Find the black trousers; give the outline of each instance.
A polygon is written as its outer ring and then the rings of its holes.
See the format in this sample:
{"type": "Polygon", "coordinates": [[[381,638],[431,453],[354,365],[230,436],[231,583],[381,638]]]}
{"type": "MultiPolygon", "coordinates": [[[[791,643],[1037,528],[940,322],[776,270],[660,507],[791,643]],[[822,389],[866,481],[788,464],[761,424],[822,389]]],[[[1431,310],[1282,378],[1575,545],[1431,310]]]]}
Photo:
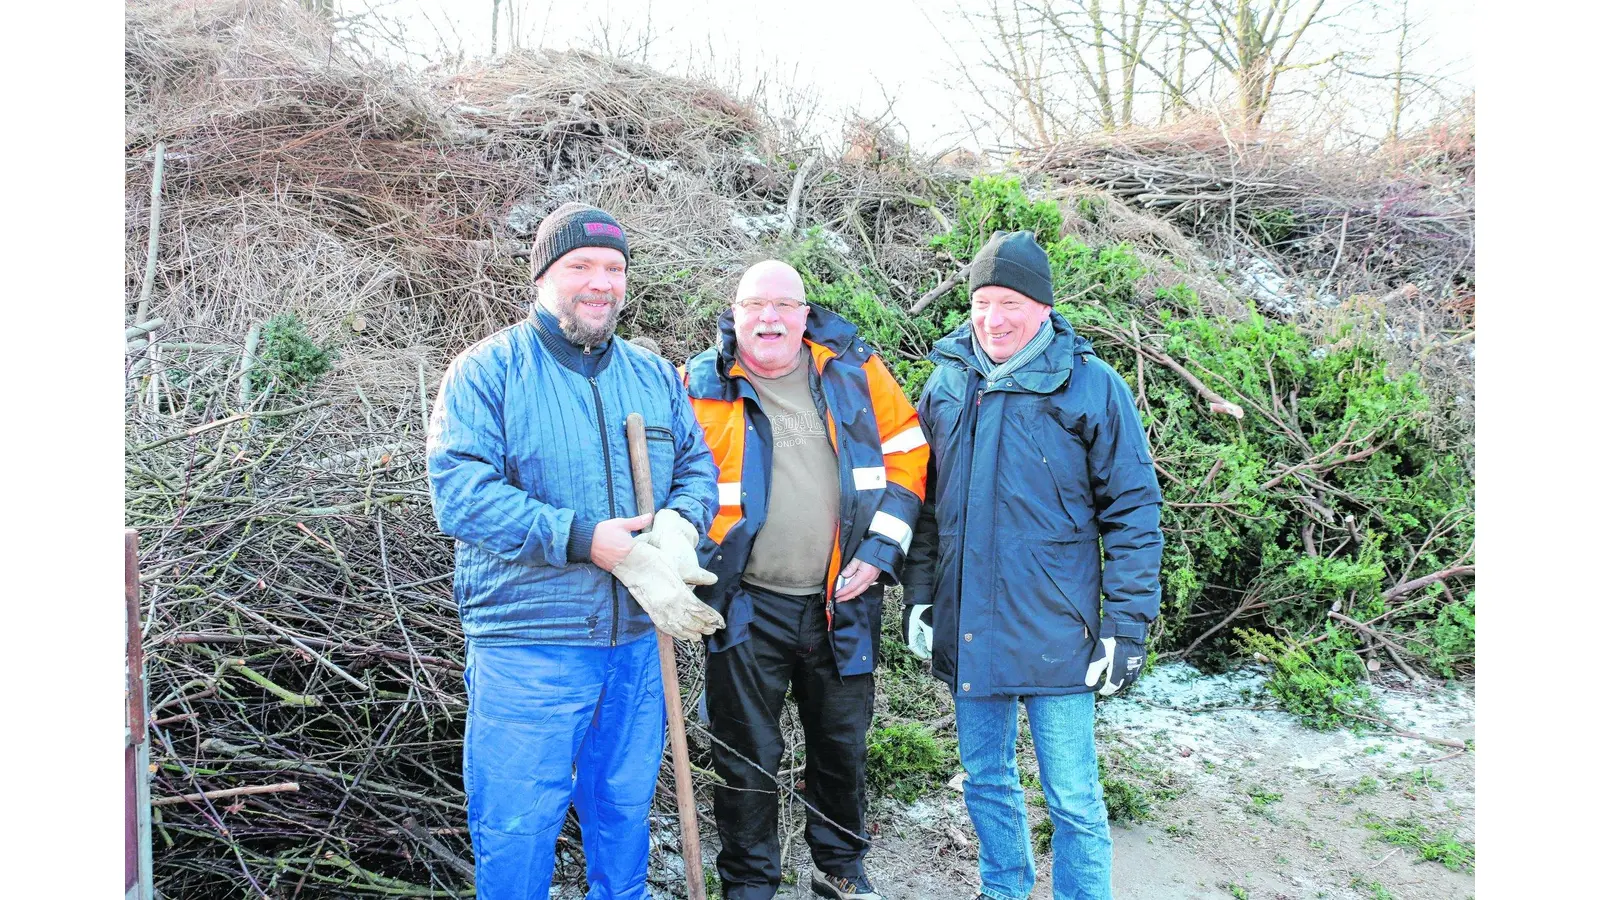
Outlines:
{"type": "MultiPolygon", "coordinates": [[[[751,762],[746,762],[713,741],[712,755],[715,771],[728,784],[714,787],[714,811],[722,847],[716,863],[726,900],[769,900],[780,885],[779,787],[765,772],[777,774],[785,747],[779,723],[787,691],[793,689],[805,738],[804,798],[824,815],[855,834],[865,834],[866,780],[866,734],[873,714],[874,674],[840,677],[828,637],[822,594],[790,597],[743,583],[738,589],[750,593],[754,613],[749,640],[707,657],[706,696],[711,733],[751,762]]],[[[805,834],[815,865],[827,874],[861,876],[867,845],[808,810],[805,834]]]]}

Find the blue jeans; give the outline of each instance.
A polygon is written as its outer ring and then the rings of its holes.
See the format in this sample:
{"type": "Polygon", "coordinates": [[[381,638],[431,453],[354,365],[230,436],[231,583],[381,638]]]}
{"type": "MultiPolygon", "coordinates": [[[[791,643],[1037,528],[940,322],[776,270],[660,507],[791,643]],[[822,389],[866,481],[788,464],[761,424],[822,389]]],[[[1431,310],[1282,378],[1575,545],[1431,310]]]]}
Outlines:
{"type": "Polygon", "coordinates": [[[486,644],[468,641],[465,677],[468,701],[463,770],[479,900],[545,900],[553,875],[555,844],[570,804],[577,808],[588,869],[589,900],[644,900],[649,896],[645,880],[649,850],[648,818],[662,758],[666,717],[655,633],[616,647],[537,644],[486,644]]]}
{"type": "Polygon", "coordinates": [[[979,870],[983,895],[1004,900],[1026,900],[1035,884],[1035,870],[1024,795],[1016,764],[1019,698],[1025,703],[1040,771],[1040,778],[1054,828],[1052,840],[1052,876],[1054,900],[1111,900],[1111,843],[1094,742],[1094,694],[955,699],[959,754],[967,775],[963,796],[979,840],[979,870]]]}

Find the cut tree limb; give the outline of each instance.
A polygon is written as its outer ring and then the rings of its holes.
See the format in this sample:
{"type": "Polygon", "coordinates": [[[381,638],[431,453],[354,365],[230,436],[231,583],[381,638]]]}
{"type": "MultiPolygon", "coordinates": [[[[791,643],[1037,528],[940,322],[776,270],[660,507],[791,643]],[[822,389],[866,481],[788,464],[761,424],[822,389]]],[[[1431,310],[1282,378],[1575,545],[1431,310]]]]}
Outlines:
{"type": "Polygon", "coordinates": [[[1375,445],[1326,463],[1316,463],[1308,461],[1295,466],[1274,477],[1261,485],[1260,490],[1268,490],[1281,484],[1285,479],[1299,471],[1308,469],[1314,473],[1320,473],[1344,464],[1355,462],[1368,458],[1381,449],[1383,445],[1375,445]]]}
{"type": "Polygon", "coordinates": [[[1429,743],[1464,750],[1468,748],[1464,742],[1452,739],[1432,737],[1400,728],[1388,720],[1359,714],[1345,710],[1346,714],[1352,717],[1384,726],[1397,735],[1423,741],[1429,743]]]}
{"type": "Polygon", "coordinates": [[[1151,347],[1119,330],[1085,325],[1078,330],[1107,336],[1133,351],[1169,369],[1189,383],[1209,405],[1210,412],[1230,415],[1240,421],[1245,415],[1241,406],[1222,397],[1181,364],[1164,352],[1151,347]]]}
{"type": "Polygon", "coordinates": [[[149,334],[165,323],[161,317],[156,317],[146,321],[139,322],[125,329],[125,340],[131,341],[149,334]]]}
{"type": "Polygon", "coordinates": [[[363,691],[369,690],[369,686],[306,644],[295,635],[245,606],[237,603],[229,603],[234,609],[265,626],[286,639],[293,645],[310,656],[323,666],[342,679],[363,691]]]}
{"type": "Polygon", "coordinates": [[[429,428],[429,419],[430,413],[425,372],[425,360],[419,356],[417,363],[417,372],[419,392],[421,403],[420,413],[422,429],[422,433],[425,437],[429,428]]]}
{"type": "MultiPolygon", "coordinates": [[[[201,745],[203,750],[220,753],[239,760],[282,771],[296,771],[319,775],[347,787],[356,777],[305,761],[274,759],[252,752],[249,748],[231,743],[221,738],[207,738],[201,745]]],[[[434,796],[366,778],[361,783],[370,791],[401,797],[465,814],[467,810],[465,805],[434,796]]]]}
{"type": "Polygon", "coordinates": [[[247,334],[241,363],[239,393],[240,407],[247,407],[250,400],[250,376],[252,367],[254,363],[260,336],[260,325],[252,325],[247,334]]]}
{"type": "Polygon", "coordinates": [[[475,871],[472,864],[466,862],[450,850],[413,816],[407,816],[402,824],[404,831],[442,859],[453,869],[471,882],[475,879],[475,871]]]}
{"type": "Polygon", "coordinates": [[[915,301],[908,312],[913,315],[920,313],[936,300],[946,293],[970,272],[971,263],[962,266],[953,274],[915,301]]]}
{"type": "Polygon", "coordinates": [[[298,792],[301,788],[296,781],[276,784],[251,786],[216,790],[157,798],[150,801],[152,807],[177,805],[181,803],[220,799],[232,797],[287,792],[298,792]]]}
{"type": "Polygon", "coordinates": [[[1354,619],[1337,612],[1329,611],[1328,617],[1348,624],[1377,641],[1390,651],[1391,656],[1397,664],[1413,681],[1422,682],[1421,676],[1402,660],[1401,655],[1404,651],[1386,635],[1354,619]]]}
{"type": "Polygon", "coordinates": [[[792,234],[797,228],[799,223],[800,201],[805,180],[808,175],[817,162],[820,154],[814,153],[802,163],[797,172],[789,194],[786,210],[787,216],[783,229],[784,236],[792,234]]]}
{"type": "Polygon", "coordinates": [[[1463,575],[1475,575],[1475,565],[1464,565],[1441,570],[1398,585],[1384,592],[1383,597],[1386,600],[1394,599],[1426,586],[1448,578],[1463,575]]]}
{"type": "Polygon", "coordinates": [[[280,410],[260,411],[241,413],[195,427],[183,432],[133,448],[133,452],[141,452],[173,442],[198,435],[222,426],[253,418],[271,418],[294,414],[329,405],[329,399],[322,399],[280,410]]]}
{"type": "Polygon", "coordinates": [[[144,278],[134,319],[135,323],[147,320],[156,268],[161,216],[161,189],[164,171],[165,149],[165,142],[157,142],[154,152],[154,167],[152,179],[150,198],[151,203],[147,255],[144,278]]]}
{"type": "Polygon", "coordinates": [[[1140,344],[1138,352],[1173,371],[1190,384],[1209,404],[1210,412],[1232,415],[1236,420],[1242,420],[1244,416],[1243,409],[1237,404],[1227,400],[1206,385],[1184,367],[1165,353],[1140,344]]]}
{"type": "MultiPolygon", "coordinates": [[[[461,663],[435,656],[407,654],[403,651],[368,645],[341,643],[302,635],[298,640],[325,650],[331,650],[358,656],[372,656],[395,661],[415,661],[422,665],[459,672],[464,668],[461,663]]],[[[215,643],[225,644],[255,642],[274,644],[291,643],[285,637],[279,636],[193,632],[173,635],[162,639],[160,643],[172,644],[215,643]]]]}

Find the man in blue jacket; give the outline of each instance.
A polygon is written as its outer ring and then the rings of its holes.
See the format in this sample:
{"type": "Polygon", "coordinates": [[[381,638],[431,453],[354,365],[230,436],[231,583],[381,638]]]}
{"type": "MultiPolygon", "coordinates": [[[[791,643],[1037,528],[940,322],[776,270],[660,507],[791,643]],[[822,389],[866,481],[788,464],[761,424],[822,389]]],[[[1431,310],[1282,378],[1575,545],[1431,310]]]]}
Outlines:
{"type": "Polygon", "coordinates": [[[723,626],[723,619],[693,595],[688,585],[715,582],[697,563],[694,549],[717,510],[716,470],[681,382],[668,362],[612,336],[625,295],[629,247],[620,225],[601,209],[567,203],[541,222],[530,252],[537,302],[530,317],[479,342],[454,359],[441,383],[429,430],[427,467],[440,530],[456,539],[455,596],[467,640],[466,675],[468,705],[463,767],[479,900],[522,900],[548,896],[555,846],[569,803],[577,808],[588,866],[589,899],[647,897],[648,819],[663,748],[665,709],[653,624],[676,637],[697,640],[723,626]],[[656,515],[636,510],[624,423],[631,411],[645,418],[656,515]]]}
{"type": "Polygon", "coordinates": [[[1094,697],[1128,688],[1142,670],[1146,635],[1160,608],[1160,494],[1137,407],[1125,382],[1054,309],[1049,259],[1030,233],[999,233],[973,258],[971,319],[934,345],[935,366],[917,408],[932,451],[927,496],[903,578],[907,642],[953,691],[966,804],[980,842],[981,896],[1017,900],[1030,896],[1035,877],[1024,799],[1015,760],[1019,700],[1025,705],[1052,823],[1053,889],[1056,900],[1109,900],[1111,844],[1094,748],[1094,697]]]}

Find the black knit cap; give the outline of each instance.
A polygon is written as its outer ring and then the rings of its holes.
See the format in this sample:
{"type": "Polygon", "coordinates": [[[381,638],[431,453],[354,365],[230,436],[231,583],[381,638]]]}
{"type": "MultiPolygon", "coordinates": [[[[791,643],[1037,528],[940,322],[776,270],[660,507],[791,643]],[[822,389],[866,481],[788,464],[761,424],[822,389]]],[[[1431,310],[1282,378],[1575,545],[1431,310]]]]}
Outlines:
{"type": "Polygon", "coordinates": [[[1052,276],[1048,257],[1031,232],[1012,232],[996,231],[974,257],[969,273],[969,284],[972,291],[992,284],[1014,290],[1044,305],[1053,306],[1052,276]]]}
{"type": "Polygon", "coordinates": [[[626,263],[630,258],[626,237],[619,223],[609,214],[597,208],[569,201],[554,210],[540,222],[530,249],[530,263],[533,279],[537,280],[560,257],[579,247],[606,247],[618,250],[623,254],[626,263]]]}

